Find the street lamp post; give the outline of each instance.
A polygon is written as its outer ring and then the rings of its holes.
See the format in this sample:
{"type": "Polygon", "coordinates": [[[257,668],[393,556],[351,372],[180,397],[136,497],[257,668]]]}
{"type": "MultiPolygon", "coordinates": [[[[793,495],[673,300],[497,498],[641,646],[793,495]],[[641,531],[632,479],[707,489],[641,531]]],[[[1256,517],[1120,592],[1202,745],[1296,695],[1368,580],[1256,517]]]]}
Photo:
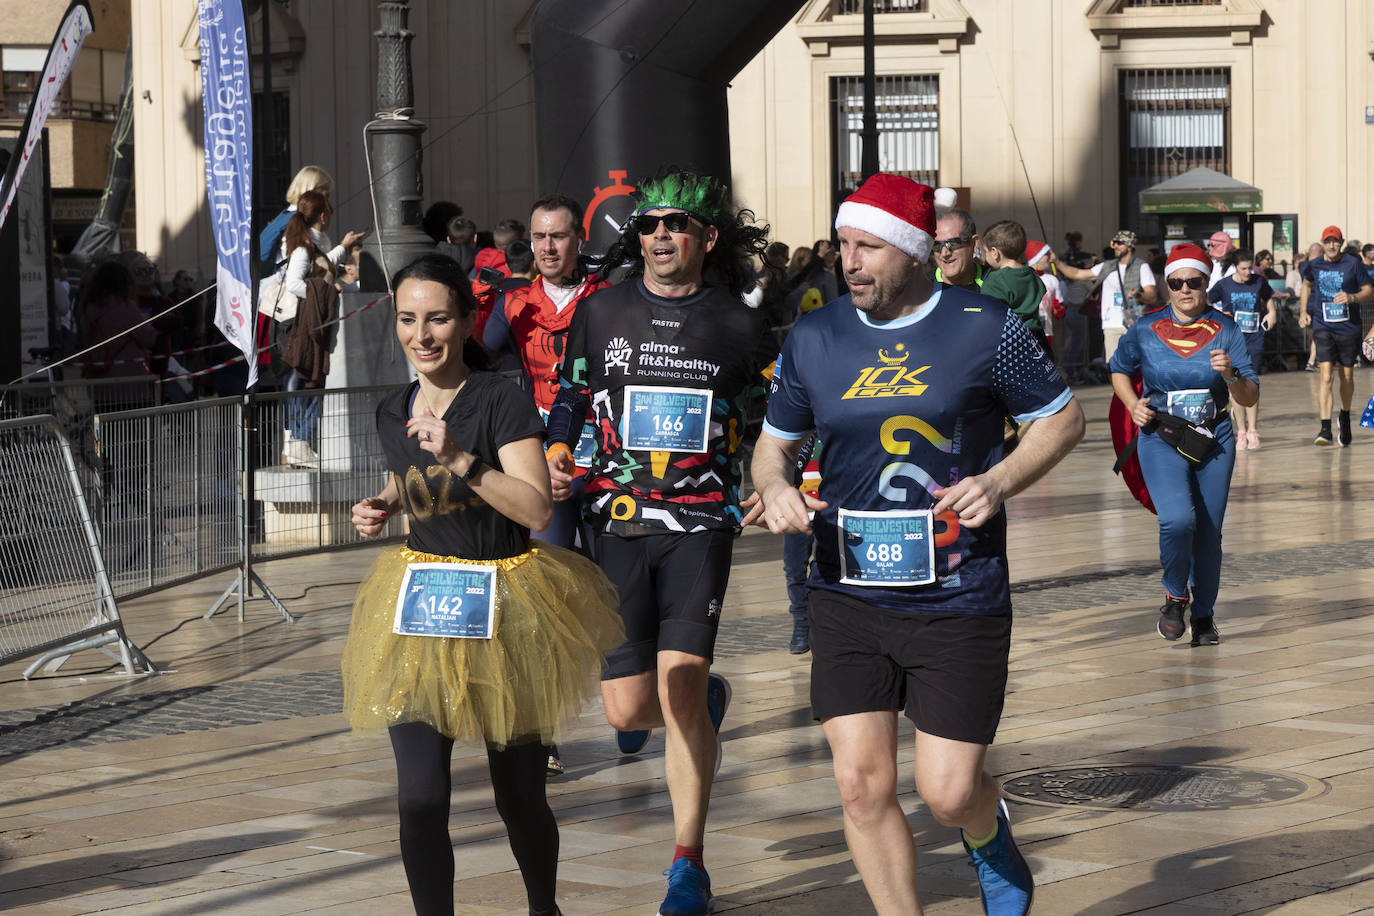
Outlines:
{"type": "Polygon", "coordinates": [[[378,42],[378,70],[375,117],[365,131],[371,155],[369,174],[378,223],[365,242],[360,272],[360,289],[368,292],[385,291],[389,275],[434,249],[434,242],[421,228],[423,212],[421,162],[424,124],[413,117],[414,98],[410,46],[414,33],[408,29],[409,0],[379,0],[380,27],[374,34],[378,42]]]}
{"type": "Polygon", "coordinates": [[[875,43],[874,0],[864,0],[863,10],[864,20],[863,50],[864,64],[861,168],[863,179],[867,179],[879,171],[878,132],[875,105],[875,43]]]}

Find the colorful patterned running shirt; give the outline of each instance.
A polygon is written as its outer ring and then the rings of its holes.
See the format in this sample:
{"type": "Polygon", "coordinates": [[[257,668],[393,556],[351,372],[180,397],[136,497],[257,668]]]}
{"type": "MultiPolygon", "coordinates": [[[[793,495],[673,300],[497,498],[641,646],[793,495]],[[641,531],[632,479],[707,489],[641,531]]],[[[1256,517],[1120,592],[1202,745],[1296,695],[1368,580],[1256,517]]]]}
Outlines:
{"type": "Polygon", "coordinates": [[[764,393],[763,371],[771,364],[777,347],[761,315],[724,290],[708,287],[689,297],[673,299],[653,295],[639,278],[591,294],[579,305],[568,332],[558,394],[548,421],[548,440],[573,444],[580,421],[592,407],[597,447],[585,488],[584,512],[599,530],[623,536],[663,530],[680,532],[739,527],[739,448],[744,438],[750,403],[764,393]]]}
{"type": "MultiPolygon", "coordinates": [[[[929,302],[913,315],[884,322],[874,321],[852,306],[848,295],[801,319],[788,337],[775,372],[764,431],[775,437],[794,442],[815,430],[825,445],[820,461],[820,498],[829,505],[815,514],[816,556],[808,586],[846,593],[874,606],[905,612],[1000,615],[1010,613],[1005,510],[978,529],[963,528],[952,511],[933,519],[924,533],[934,545],[931,583],[910,585],[854,584],[850,566],[864,562],[847,543],[839,515],[882,522],[928,512],[938,502],[933,492],[988,470],[1002,458],[1004,418],[1008,413],[1021,423],[1055,414],[1073,397],[1036,340],[1004,302],[960,288],[938,285],[929,302]]],[[[875,564],[929,542],[921,540],[875,545],[867,560],[875,564]]]]}

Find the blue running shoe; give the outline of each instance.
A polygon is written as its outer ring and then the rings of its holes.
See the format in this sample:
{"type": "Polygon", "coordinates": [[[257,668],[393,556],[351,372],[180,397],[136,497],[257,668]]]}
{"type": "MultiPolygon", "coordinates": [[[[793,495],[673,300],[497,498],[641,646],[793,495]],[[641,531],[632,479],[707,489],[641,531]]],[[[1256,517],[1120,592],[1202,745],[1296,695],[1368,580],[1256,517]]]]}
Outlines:
{"type": "Polygon", "coordinates": [[[652,733],[652,729],[624,731],[617,730],[616,735],[617,744],[621,753],[627,755],[639,753],[647,744],[652,733]]]}
{"type": "Polygon", "coordinates": [[[997,815],[998,832],[991,842],[976,850],[970,849],[965,839],[964,846],[977,873],[984,910],[988,916],[1025,916],[1030,912],[1034,889],[1034,881],[1029,866],[1017,847],[1010,829],[1008,812],[1004,801],[999,799],[997,815]]]}
{"type": "Polygon", "coordinates": [[[663,872],[667,879],[667,893],[658,911],[659,916],[702,916],[709,913],[712,896],[709,876],[704,868],[685,857],[675,859],[670,869],[663,872]]]}
{"type": "Polygon", "coordinates": [[[714,773],[718,774],[723,758],[723,744],[719,736],[721,725],[732,696],[732,689],[727,679],[722,675],[711,672],[708,676],[707,697],[707,706],[713,729],[717,737],[717,755],[714,773]]]}

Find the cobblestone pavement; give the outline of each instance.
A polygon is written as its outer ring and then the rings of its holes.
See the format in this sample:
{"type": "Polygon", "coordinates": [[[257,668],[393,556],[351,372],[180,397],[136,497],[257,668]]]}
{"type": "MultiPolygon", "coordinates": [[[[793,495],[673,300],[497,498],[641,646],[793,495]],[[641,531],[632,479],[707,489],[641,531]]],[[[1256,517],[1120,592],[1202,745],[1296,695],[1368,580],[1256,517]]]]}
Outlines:
{"type": "MultiPolygon", "coordinates": [[[[325,714],[339,710],[343,702],[339,672],[330,670],[289,676],[167,691],[147,689],[157,681],[144,681],[128,687],[123,695],[47,708],[0,711],[0,760],[62,745],[81,746],[325,714]]],[[[1158,588],[1159,567],[1153,563],[1134,566],[1018,582],[1012,588],[1016,614],[1037,614],[1130,602],[1158,588]]],[[[1223,572],[1222,587],[1276,581],[1295,576],[1338,574],[1345,570],[1374,567],[1374,538],[1326,546],[1318,551],[1275,551],[1228,556],[1223,572]]],[[[791,617],[786,613],[722,621],[715,655],[723,660],[784,647],[791,635],[791,617]]]]}

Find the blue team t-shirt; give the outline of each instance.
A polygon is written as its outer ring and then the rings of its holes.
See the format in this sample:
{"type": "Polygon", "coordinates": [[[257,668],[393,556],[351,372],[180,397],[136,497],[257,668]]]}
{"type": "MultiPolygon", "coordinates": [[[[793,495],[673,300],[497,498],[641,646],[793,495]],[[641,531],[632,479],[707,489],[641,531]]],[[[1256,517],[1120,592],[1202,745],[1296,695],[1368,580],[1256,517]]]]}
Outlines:
{"type": "Polygon", "coordinates": [[[962,527],[952,511],[932,521],[933,583],[916,585],[854,584],[846,581],[856,559],[847,548],[839,512],[880,524],[886,516],[918,514],[938,502],[931,492],[988,470],[1002,458],[1004,416],[1009,413],[1022,422],[1057,413],[1073,396],[1037,342],[1002,301],[959,288],[937,285],[935,294],[917,314],[885,322],[875,322],[853,307],[849,294],[802,318],[788,337],[775,372],[764,429],[775,437],[797,441],[815,431],[826,444],[820,463],[820,498],[829,505],[815,514],[816,555],[807,585],[844,593],[875,606],[905,612],[1005,615],[1011,613],[1003,511],[977,530],[962,527]]]}
{"type": "MultiPolygon", "coordinates": [[[[1141,372],[1143,387],[1142,395],[1150,398],[1149,407],[1158,412],[1167,412],[1196,423],[1203,423],[1229,404],[1229,387],[1219,373],[1212,369],[1210,351],[1219,348],[1227,350],[1236,373],[1258,384],[1258,377],[1251,363],[1243,336],[1231,318],[1212,309],[1189,323],[1178,322],[1169,306],[1142,317],[1122,338],[1110,362],[1110,371],[1130,376],[1141,372]]],[[[1217,426],[1229,422],[1229,416],[1217,426]]]]}
{"type": "Polygon", "coordinates": [[[1352,255],[1344,253],[1334,263],[1323,256],[1306,261],[1301,270],[1303,280],[1312,283],[1312,288],[1308,301],[1308,312],[1312,315],[1314,328],[1327,330],[1338,335],[1358,334],[1361,329],[1359,304],[1351,302],[1341,305],[1334,304],[1334,295],[1340,291],[1353,295],[1369,282],[1364,264],[1352,255]]]}
{"type": "Polygon", "coordinates": [[[1234,319],[1239,329],[1245,334],[1262,333],[1264,329],[1260,323],[1261,312],[1274,293],[1268,282],[1257,274],[1251,273],[1249,282],[1240,284],[1233,273],[1214,284],[1208,294],[1209,301],[1221,311],[1234,319]]]}

